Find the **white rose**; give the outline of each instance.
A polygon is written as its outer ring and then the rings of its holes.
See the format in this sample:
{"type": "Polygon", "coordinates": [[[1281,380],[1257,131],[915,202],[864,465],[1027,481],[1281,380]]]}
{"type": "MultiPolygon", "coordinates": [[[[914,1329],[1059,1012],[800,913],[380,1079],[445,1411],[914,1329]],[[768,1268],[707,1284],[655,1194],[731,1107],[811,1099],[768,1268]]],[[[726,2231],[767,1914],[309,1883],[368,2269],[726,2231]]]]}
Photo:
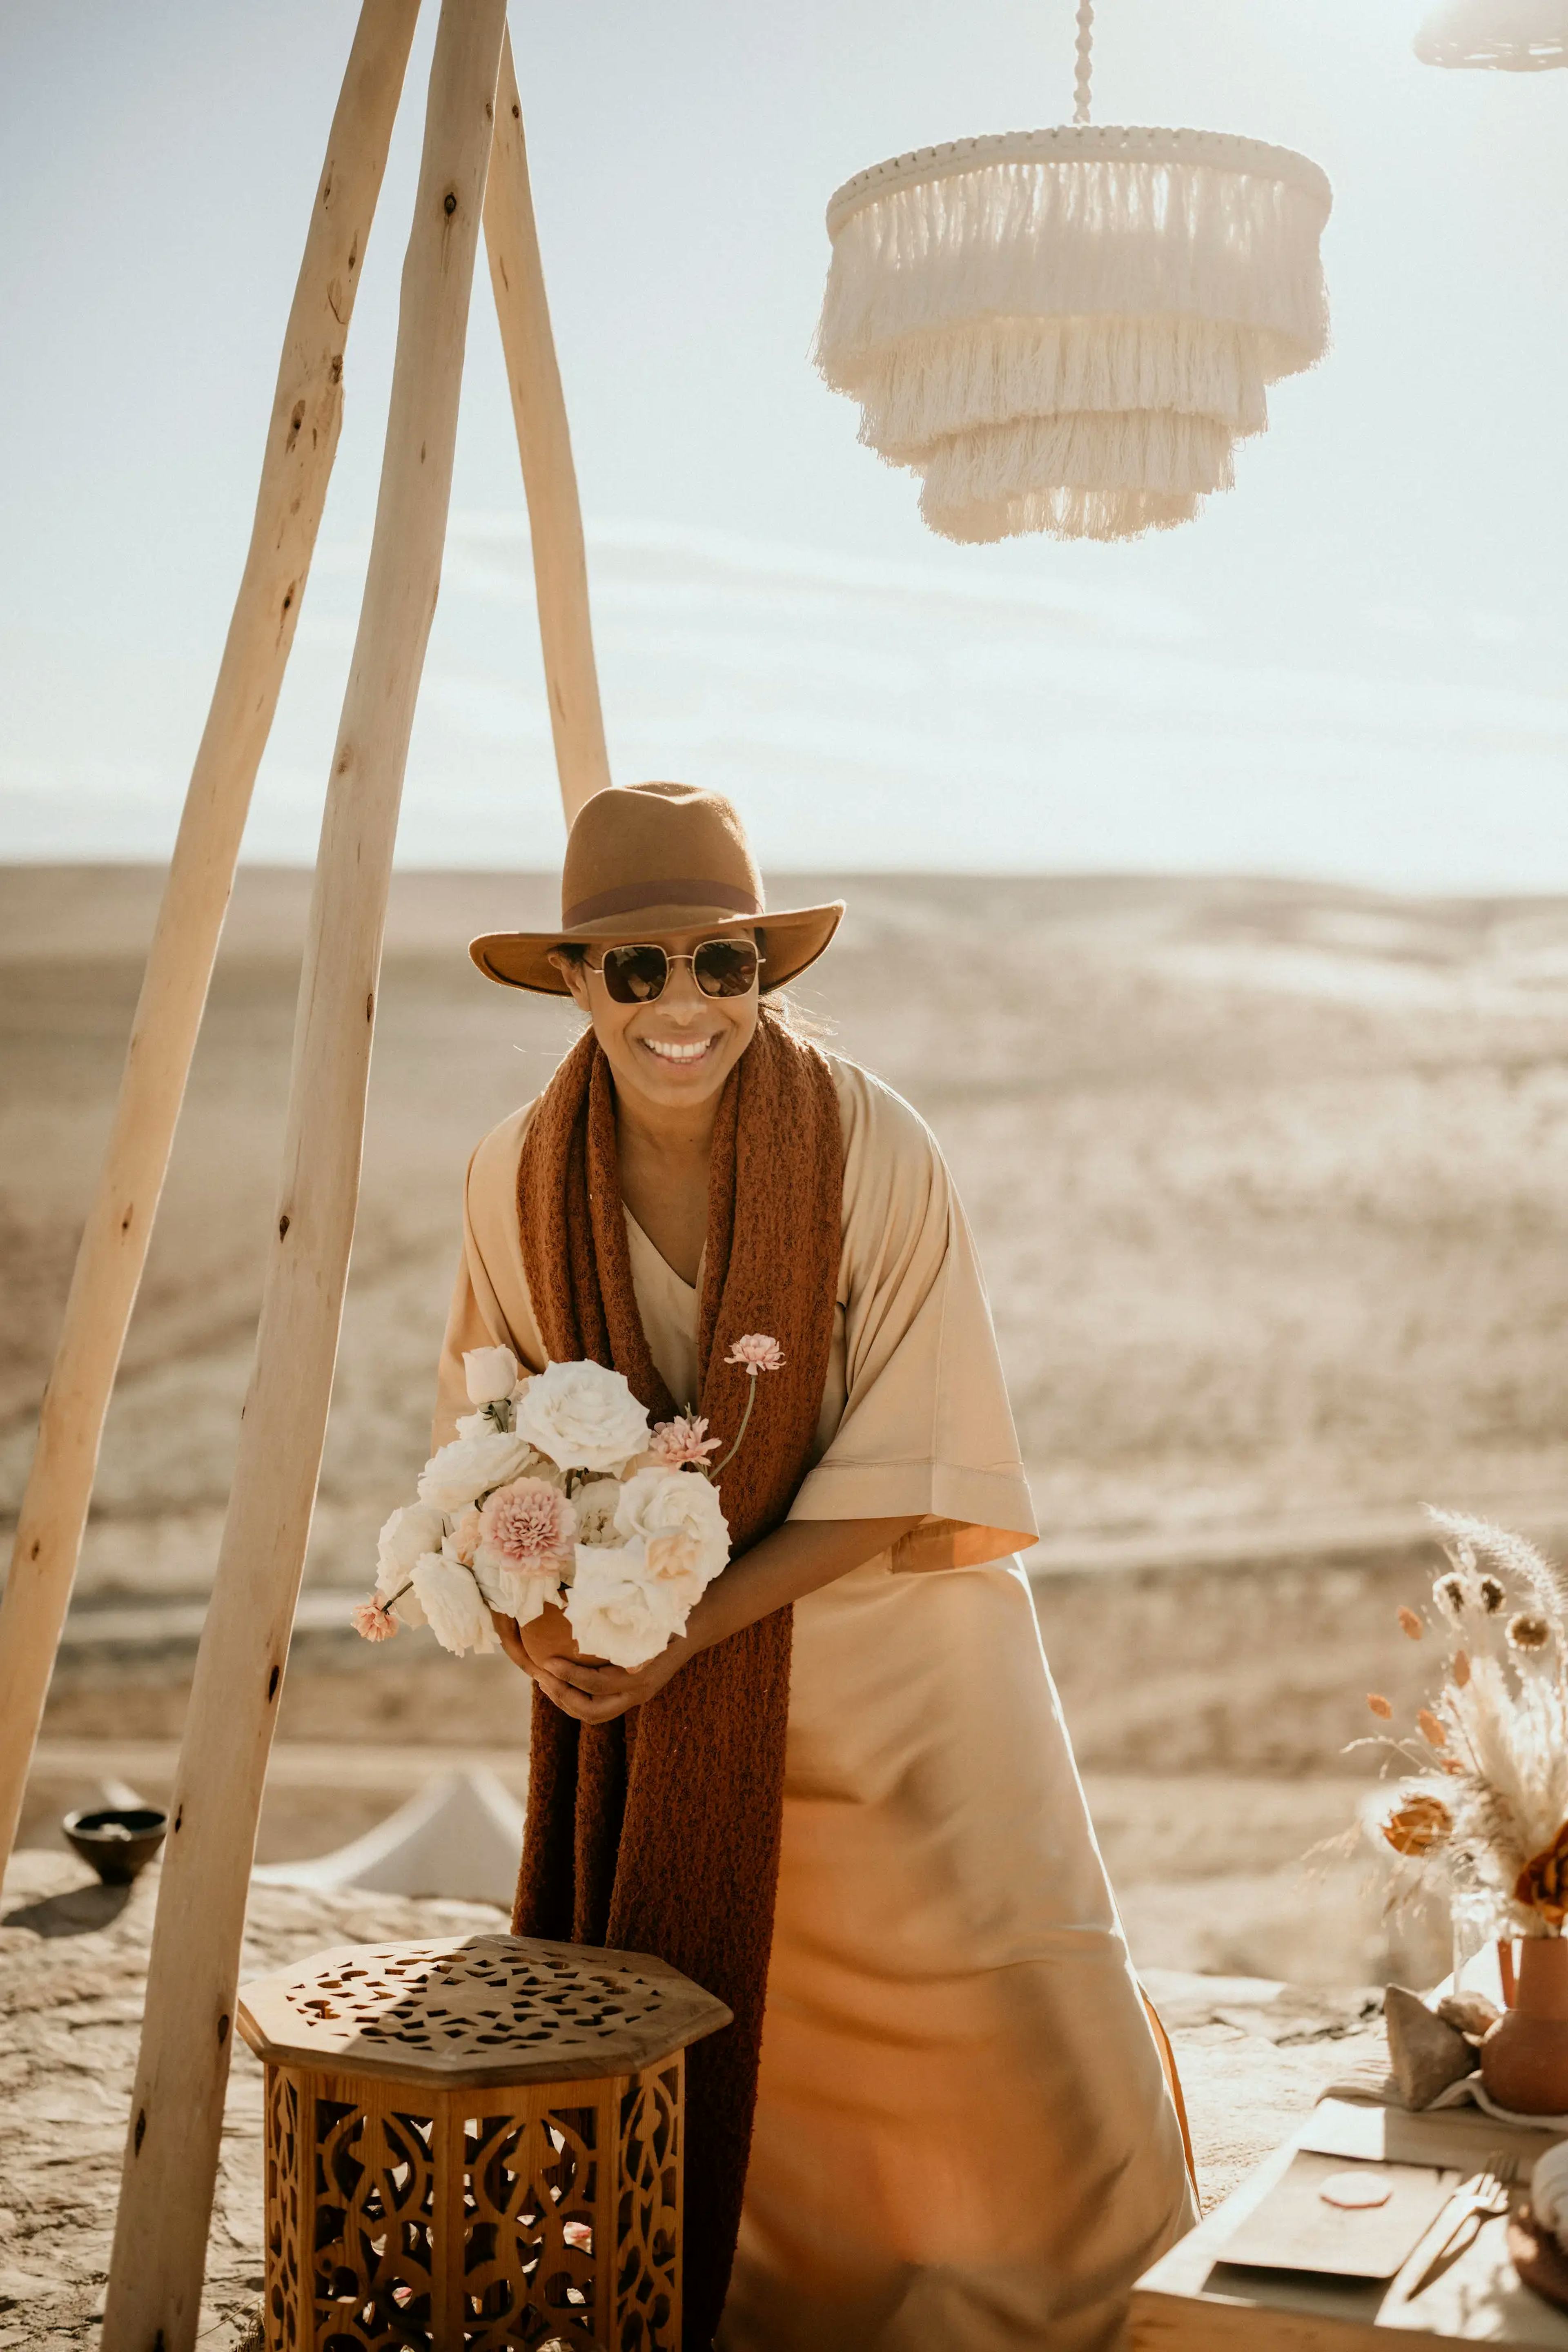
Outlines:
{"type": "Polygon", "coordinates": [[[470,1650],[479,1654],[496,1651],[501,1646],[488,1609],[470,1570],[437,1551],[422,1556],[414,1571],[415,1588],[432,1632],[441,1645],[457,1655],[470,1650]]]}
{"type": "Polygon", "coordinates": [[[592,1361],[548,1364],[543,1372],[532,1378],[516,1407],[517,1432],[563,1469],[585,1469],[602,1473],[615,1471],[644,1449],[649,1434],[648,1414],[632,1395],[624,1375],[592,1361]]]}
{"type": "Polygon", "coordinates": [[[528,1467],[534,1450],[523,1436],[496,1430],[481,1412],[460,1418],[456,1437],[433,1455],[417,1482],[419,1500],[442,1511],[457,1514],[496,1486],[517,1477],[528,1467]]]}
{"type": "Polygon", "coordinates": [[[622,1490],[617,1481],[608,1477],[592,1480],[578,1488],[573,1497],[579,1544],[594,1547],[616,1546],[620,1540],[616,1526],[616,1513],[622,1490]]]}
{"type": "Polygon", "coordinates": [[[625,1538],[640,1538],[656,1556],[656,1569],[678,1577],[696,1576],[700,1591],[726,1566],[729,1557],[729,1532],[717,1491],[708,1479],[691,1471],[650,1469],[638,1472],[620,1487],[615,1525],[625,1538]],[[660,1539],[683,1538],[665,1550],[660,1539]]]}
{"type": "Polygon", "coordinates": [[[472,1405],[481,1408],[488,1403],[510,1398],[519,1372],[519,1362],[510,1348],[491,1347],[466,1351],[463,1360],[468,1399],[472,1405]]]}
{"type": "Polygon", "coordinates": [[[634,1669],[659,1654],[684,1624],[684,1614],[658,1583],[647,1580],[646,1560],[640,1542],[616,1549],[578,1546],[574,1582],[566,1597],[565,1612],[579,1648],[585,1656],[604,1659],[625,1669],[634,1669]]]}
{"type": "Polygon", "coordinates": [[[415,1627],[426,1622],[416,1593],[410,1587],[415,1568],[421,1556],[440,1548],[446,1528],[443,1512],[426,1504],[416,1504],[395,1510],[383,1526],[378,1538],[375,1597],[386,1603],[397,1593],[394,1612],[405,1623],[415,1627]]]}

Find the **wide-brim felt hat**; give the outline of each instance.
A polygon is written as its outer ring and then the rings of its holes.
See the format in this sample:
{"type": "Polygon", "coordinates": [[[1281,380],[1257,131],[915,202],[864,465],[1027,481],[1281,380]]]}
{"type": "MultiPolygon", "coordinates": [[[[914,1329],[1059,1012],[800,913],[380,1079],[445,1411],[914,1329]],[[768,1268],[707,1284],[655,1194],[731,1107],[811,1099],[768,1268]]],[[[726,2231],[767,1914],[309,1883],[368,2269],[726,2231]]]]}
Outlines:
{"type": "Polygon", "coordinates": [[[737,813],[727,797],[676,782],[655,782],[603,790],[584,804],[570,830],[563,867],[561,927],[552,930],[491,933],[470,941],[469,955],[481,971],[500,984],[562,996],[571,992],[549,956],[563,946],[658,938],[661,934],[698,930],[717,938],[740,930],[757,932],[763,959],[760,984],[763,993],[777,989],[805,970],[828,946],[844,911],[844,901],[777,911],[765,908],[763,884],[737,813]]]}

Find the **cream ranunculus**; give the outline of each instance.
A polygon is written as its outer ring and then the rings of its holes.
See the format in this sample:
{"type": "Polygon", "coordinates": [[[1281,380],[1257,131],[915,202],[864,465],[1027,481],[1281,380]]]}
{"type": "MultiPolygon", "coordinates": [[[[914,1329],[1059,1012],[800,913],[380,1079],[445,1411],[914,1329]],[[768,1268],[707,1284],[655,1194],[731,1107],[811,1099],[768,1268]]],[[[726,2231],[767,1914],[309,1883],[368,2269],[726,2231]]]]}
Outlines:
{"type": "Polygon", "coordinates": [[[578,1487],[572,1499],[577,1521],[577,1543],[595,1548],[618,1546],[620,1538],[616,1525],[616,1513],[623,1489],[616,1479],[606,1477],[592,1480],[578,1487]]]}
{"type": "Polygon", "coordinates": [[[565,1601],[565,1611],[580,1652],[585,1656],[605,1660],[624,1669],[634,1669],[659,1654],[684,1624],[684,1615],[659,1584],[647,1577],[644,1548],[638,1541],[616,1549],[578,1546],[574,1577],[565,1601]]]}
{"type": "Polygon", "coordinates": [[[559,1602],[561,1596],[561,1577],[559,1570],[527,1571],[502,1566],[488,1548],[481,1545],[474,1563],[473,1575],[486,1605],[524,1625],[539,1616],[546,1606],[559,1602]]]}
{"type": "Polygon", "coordinates": [[[375,1591],[377,1599],[389,1603],[396,1593],[395,1612],[401,1621],[414,1627],[424,1622],[424,1613],[416,1591],[410,1588],[414,1570],[421,1556],[440,1549],[445,1532],[445,1519],[442,1511],[427,1504],[416,1504],[395,1510],[383,1526],[378,1538],[375,1591]]]}
{"type": "Polygon", "coordinates": [[[620,1488],[616,1524],[623,1538],[642,1539],[652,1554],[656,1546],[661,1547],[663,1572],[677,1578],[696,1577],[699,1592],[723,1569],[729,1559],[729,1529],[723,1517],[717,1490],[705,1476],[690,1471],[649,1469],[638,1472],[620,1488]],[[682,1538],[682,1544],[663,1549],[663,1538],[682,1538]]]}
{"type": "Polygon", "coordinates": [[[517,1403],[517,1432],[563,1470],[618,1470],[647,1444],[648,1417],[626,1384],[625,1373],[611,1371],[605,1364],[548,1364],[529,1383],[517,1403]]]}
{"type": "Polygon", "coordinates": [[[431,1457],[418,1481],[417,1491],[421,1501],[454,1516],[494,1488],[534,1468],[534,1449],[526,1437],[496,1430],[481,1412],[459,1418],[457,1436],[431,1457]]]}
{"type": "Polygon", "coordinates": [[[431,1629],[441,1645],[457,1655],[471,1650],[481,1654],[498,1650],[500,1644],[486,1603],[470,1571],[453,1559],[437,1551],[422,1556],[414,1571],[415,1588],[431,1629]]]}
{"type": "Polygon", "coordinates": [[[479,1409],[488,1403],[510,1399],[519,1375],[519,1361],[510,1348],[490,1347],[466,1351],[463,1358],[467,1392],[469,1402],[479,1409]]]}

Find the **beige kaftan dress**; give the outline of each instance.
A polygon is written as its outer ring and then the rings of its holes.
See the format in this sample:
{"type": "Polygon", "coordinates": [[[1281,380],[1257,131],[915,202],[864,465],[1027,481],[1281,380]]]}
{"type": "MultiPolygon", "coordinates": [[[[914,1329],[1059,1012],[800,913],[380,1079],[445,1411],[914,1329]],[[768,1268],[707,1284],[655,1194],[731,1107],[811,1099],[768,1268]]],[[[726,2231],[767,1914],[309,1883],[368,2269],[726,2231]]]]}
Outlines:
{"type": "MultiPolygon", "coordinates": [[[[910,1108],[862,1070],[835,1059],[846,1153],[841,1282],[816,1460],[793,1505],[795,1519],[923,1516],[926,1524],[896,1548],[796,1604],[780,1873],[755,2127],[738,2258],[719,2341],[723,2352],[1100,2352],[1119,2341],[1127,2288],[1193,2219],[1178,2126],[1095,1843],[1016,1549],[1035,1527],[973,1243],[935,1141],[910,1108]]],[[[465,1406],[460,1355],[468,1348],[505,1343],[535,1370],[544,1360],[521,1259],[515,1178],[531,1105],[490,1134],[469,1163],[464,1252],[443,1359],[438,1437],[465,1406]]],[[[654,1359],[678,1402],[697,1396],[698,1291],[676,1276],[628,1214],[634,1286],[654,1359]]]]}

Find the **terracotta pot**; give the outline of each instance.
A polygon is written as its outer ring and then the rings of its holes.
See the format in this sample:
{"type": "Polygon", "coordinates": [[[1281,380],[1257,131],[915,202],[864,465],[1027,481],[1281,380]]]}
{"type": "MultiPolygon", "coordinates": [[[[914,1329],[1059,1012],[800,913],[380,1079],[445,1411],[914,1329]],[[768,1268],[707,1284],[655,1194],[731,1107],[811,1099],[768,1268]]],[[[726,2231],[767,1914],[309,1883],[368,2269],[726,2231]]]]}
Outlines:
{"type": "Polygon", "coordinates": [[[1521,1944],[1517,1979],[1507,2012],[1489,2032],[1481,2043],[1480,2071],[1487,2092],[1501,2105],[1521,2113],[1542,2115],[1568,2114],[1568,1938],[1552,1937],[1525,1938],[1521,1944]]]}

